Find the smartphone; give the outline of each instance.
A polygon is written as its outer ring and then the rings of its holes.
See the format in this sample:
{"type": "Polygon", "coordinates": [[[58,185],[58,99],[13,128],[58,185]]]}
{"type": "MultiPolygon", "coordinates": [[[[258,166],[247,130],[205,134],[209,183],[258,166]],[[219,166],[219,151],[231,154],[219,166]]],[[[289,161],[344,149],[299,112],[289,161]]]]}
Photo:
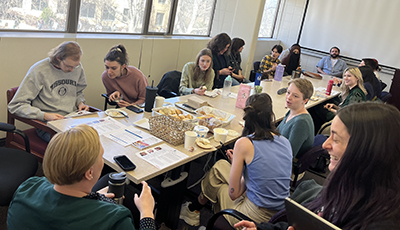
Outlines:
{"type": "Polygon", "coordinates": [[[139,108],[135,106],[130,105],[132,106],[127,106],[126,108],[136,113],[142,113],[143,111],[144,110],[139,108]]]}
{"type": "Polygon", "coordinates": [[[124,155],[119,155],[121,156],[114,156],[114,158],[113,158],[120,167],[125,171],[130,171],[135,169],[136,167],[136,166],[128,157],[124,155]]]}

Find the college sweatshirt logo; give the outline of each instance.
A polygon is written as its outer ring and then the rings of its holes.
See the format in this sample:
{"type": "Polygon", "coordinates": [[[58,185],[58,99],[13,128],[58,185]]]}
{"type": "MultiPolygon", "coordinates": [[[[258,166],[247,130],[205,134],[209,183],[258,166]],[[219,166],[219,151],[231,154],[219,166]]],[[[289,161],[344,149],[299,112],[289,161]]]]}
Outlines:
{"type": "Polygon", "coordinates": [[[63,85],[68,85],[76,86],[77,84],[75,80],[67,79],[56,80],[50,87],[52,92],[56,87],[62,85],[58,90],[58,94],[61,96],[62,96],[66,95],[67,91],[67,87],[63,86],[63,85]]]}

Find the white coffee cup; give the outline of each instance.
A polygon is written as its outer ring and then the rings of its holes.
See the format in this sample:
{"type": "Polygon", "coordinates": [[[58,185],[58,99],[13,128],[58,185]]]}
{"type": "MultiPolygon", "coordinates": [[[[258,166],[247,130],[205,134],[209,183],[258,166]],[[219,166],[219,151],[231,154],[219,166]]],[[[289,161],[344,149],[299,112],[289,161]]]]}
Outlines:
{"type": "Polygon", "coordinates": [[[165,98],[160,96],[156,96],[155,101],[155,105],[154,107],[156,108],[163,107],[163,106],[165,99],[165,98]]]}
{"type": "Polygon", "coordinates": [[[225,143],[228,135],[228,130],[227,130],[223,128],[216,128],[212,131],[214,131],[214,139],[215,141],[225,143]]]}
{"type": "Polygon", "coordinates": [[[195,142],[197,137],[197,133],[193,131],[187,131],[185,132],[184,147],[185,149],[190,150],[194,149],[195,145],[195,142]]]}
{"type": "Polygon", "coordinates": [[[205,137],[206,137],[209,130],[206,126],[196,125],[198,126],[195,126],[193,131],[197,133],[198,137],[204,138],[205,137]]]}

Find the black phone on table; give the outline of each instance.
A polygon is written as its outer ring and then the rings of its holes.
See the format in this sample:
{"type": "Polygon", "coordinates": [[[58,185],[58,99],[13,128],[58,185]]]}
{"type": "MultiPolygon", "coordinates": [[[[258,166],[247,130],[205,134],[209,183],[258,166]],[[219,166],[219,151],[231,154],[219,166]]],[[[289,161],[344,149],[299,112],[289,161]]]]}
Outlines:
{"type": "Polygon", "coordinates": [[[130,171],[135,169],[136,167],[136,165],[125,155],[121,155],[119,156],[114,156],[114,158],[113,158],[120,167],[125,171],[130,171]]]}
{"type": "Polygon", "coordinates": [[[132,106],[127,106],[126,108],[136,113],[139,113],[143,112],[143,109],[137,108],[139,107],[134,106],[130,105],[132,106]]]}

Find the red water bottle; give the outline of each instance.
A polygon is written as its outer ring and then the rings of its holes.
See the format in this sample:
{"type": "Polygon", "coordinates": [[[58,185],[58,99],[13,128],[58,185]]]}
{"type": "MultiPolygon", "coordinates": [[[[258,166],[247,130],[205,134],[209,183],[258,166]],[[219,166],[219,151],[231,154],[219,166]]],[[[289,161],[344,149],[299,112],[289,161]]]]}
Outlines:
{"type": "Polygon", "coordinates": [[[326,95],[329,95],[327,96],[331,95],[331,93],[334,81],[333,80],[329,80],[329,82],[327,86],[326,95]]]}

